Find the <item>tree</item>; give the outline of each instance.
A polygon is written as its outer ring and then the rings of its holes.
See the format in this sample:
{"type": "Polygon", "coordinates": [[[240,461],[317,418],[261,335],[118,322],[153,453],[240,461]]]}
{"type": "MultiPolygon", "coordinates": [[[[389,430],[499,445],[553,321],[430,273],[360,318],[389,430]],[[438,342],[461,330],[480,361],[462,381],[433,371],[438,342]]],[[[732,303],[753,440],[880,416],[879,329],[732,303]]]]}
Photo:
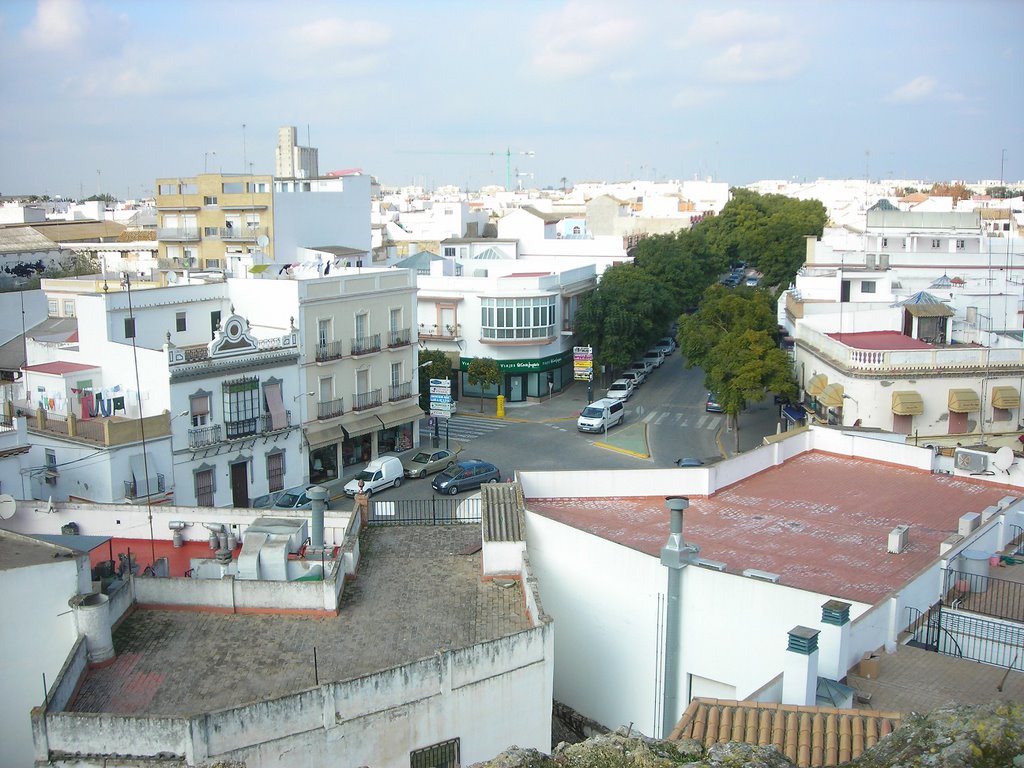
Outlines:
{"type": "Polygon", "coordinates": [[[971,191],[962,182],[948,183],[937,183],[931,187],[930,194],[940,196],[952,197],[954,207],[961,200],[967,200],[971,199],[972,195],[971,191]]]}
{"type": "Polygon", "coordinates": [[[747,330],[758,330],[770,334],[775,332],[777,325],[773,300],[768,292],[737,289],[729,289],[716,283],[708,288],[697,312],[681,318],[677,341],[686,360],[687,367],[700,367],[707,371],[713,351],[726,336],[739,334],[747,330]]]}
{"type": "Polygon", "coordinates": [[[450,379],[451,373],[451,362],[447,354],[439,350],[428,350],[419,351],[418,361],[419,405],[424,411],[429,412],[430,408],[429,396],[430,392],[430,379],[450,379]]]}
{"type": "MultiPolygon", "coordinates": [[[[467,382],[473,386],[480,386],[482,391],[488,387],[500,385],[502,379],[501,370],[497,362],[492,358],[475,358],[469,365],[467,371],[467,382]]],[[[481,390],[480,403],[480,411],[483,412],[483,393],[481,390]]]]}

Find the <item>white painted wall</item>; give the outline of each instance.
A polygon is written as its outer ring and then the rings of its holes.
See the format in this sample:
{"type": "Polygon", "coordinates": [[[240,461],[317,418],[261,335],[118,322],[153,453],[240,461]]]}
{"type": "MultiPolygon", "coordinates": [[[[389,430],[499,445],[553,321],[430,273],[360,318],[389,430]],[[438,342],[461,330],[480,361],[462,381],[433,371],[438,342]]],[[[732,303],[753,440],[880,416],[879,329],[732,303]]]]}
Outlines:
{"type": "Polygon", "coordinates": [[[276,183],[273,198],[274,259],[281,264],[294,261],[297,248],[333,245],[354,248],[370,252],[370,176],[348,176],[337,180],[331,180],[330,188],[307,192],[283,192],[276,183]]]}
{"type": "Polygon", "coordinates": [[[43,675],[48,686],[54,682],[77,637],[75,622],[67,601],[79,592],[79,562],[75,559],[60,559],[48,563],[26,567],[6,567],[0,570],[0,592],[3,596],[5,621],[0,621],[0,690],[5,691],[0,700],[0,763],[11,766],[27,766],[33,763],[32,731],[29,710],[43,702],[43,675]]]}

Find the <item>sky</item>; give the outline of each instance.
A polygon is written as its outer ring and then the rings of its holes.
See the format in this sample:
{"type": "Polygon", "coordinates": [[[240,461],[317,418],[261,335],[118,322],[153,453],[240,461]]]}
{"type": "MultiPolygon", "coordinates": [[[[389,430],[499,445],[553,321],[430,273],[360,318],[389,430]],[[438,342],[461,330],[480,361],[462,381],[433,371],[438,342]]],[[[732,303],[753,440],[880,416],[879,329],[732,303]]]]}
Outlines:
{"type": "Polygon", "coordinates": [[[2,0],[0,12],[0,194],[92,195],[98,190],[123,198],[152,194],[157,177],[185,177],[208,171],[273,173],[278,127],[296,125],[300,144],[318,147],[320,172],[358,167],[388,185],[478,187],[506,183],[543,187],[586,181],[711,178],[738,186],[762,179],[848,178],[945,180],[1024,180],[1024,0],[846,0],[730,2],[563,0],[377,0],[373,2],[132,0],[2,0]]]}

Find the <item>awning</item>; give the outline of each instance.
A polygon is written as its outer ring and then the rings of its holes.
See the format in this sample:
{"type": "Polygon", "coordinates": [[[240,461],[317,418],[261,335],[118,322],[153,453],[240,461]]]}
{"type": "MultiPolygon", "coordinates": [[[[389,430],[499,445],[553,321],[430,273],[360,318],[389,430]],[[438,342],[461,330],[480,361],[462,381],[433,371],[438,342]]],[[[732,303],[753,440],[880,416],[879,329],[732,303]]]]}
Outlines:
{"type": "Polygon", "coordinates": [[[319,426],[319,428],[312,426],[305,428],[306,439],[311,449],[317,448],[342,441],[345,436],[344,431],[340,424],[335,422],[328,425],[319,426]]]}
{"type": "Polygon", "coordinates": [[[892,392],[891,409],[893,414],[903,416],[915,416],[922,415],[924,411],[923,404],[923,400],[920,394],[912,390],[892,392]]]}
{"type": "Polygon", "coordinates": [[[980,411],[980,400],[978,395],[973,389],[950,389],[948,396],[948,409],[953,412],[962,413],[968,413],[980,411]]]}
{"type": "Polygon", "coordinates": [[[819,402],[827,407],[836,408],[841,408],[843,404],[844,386],[835,382],[827,385],[818,397],[819,402]]]}
{"type": "Polygon", "coordinates": [[[1020,404],[1020,398],[1018,390],[1014,387],[1010,386],[997,386],[992,388],[992,396],[991,400],[993,407],[1004,409],[1009,409],[1018,408],[1020,404]]]}
{"type": "Polygon", "coordinates": [[[415,401],[413,401],[381,415],[381,419],[386,427],[390,428],[413,421],[417,421],[423,418],[424,414],[415,401]]]}
{"type": "Polygon", "coordinates": [[[158,468],[152,454],[147,452],[144,457],[142,453],[136,454],[130,457],[130,465],[135,486],[135,497],[142,497],[157,494],[159,490],[158,468]],[[148,488],[146,469],[149,473],[148,488]]]}
{"type": "Polygon", "coordinates": [[[811,377],[806,387],[806,394],[816,397],[820,395],[827,385],[828,383],[826,375],[822,374],[818,374],[811,377]]]}
{"type": "Polygon", "coordinates": [[[794,423],[802,421],[807,418],[807,412],[799,406],[790,404],[782,407],[783,416],[794,423]]]}
{"type": "Polygon", "coordinates": [[[272,430],[278,430],[286,428],[288,424],[288,418],[285,411],[281,393],[281,386],[279,383],[266,384],[264,390],[264,394],[271,417],[271,426],[272,430]]]}
{"type": "Polygon", "coordinates": [[[343,419],[341,425],[346,438],[351,438],[373,432],[381,429],[381,422],[376,415],[362,415],[358,413],[348,413],[343,419]]]}

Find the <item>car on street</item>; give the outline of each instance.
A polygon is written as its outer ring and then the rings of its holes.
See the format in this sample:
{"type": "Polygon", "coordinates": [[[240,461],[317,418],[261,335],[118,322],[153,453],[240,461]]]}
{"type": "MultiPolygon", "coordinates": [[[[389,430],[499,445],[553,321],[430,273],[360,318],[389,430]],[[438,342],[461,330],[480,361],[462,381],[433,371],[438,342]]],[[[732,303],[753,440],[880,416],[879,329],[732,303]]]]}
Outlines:
{"type": "Polygon", "coordinates": [[[647,377],[652,372],[655,366],[652,362],[645,360],[641,358],[634,361],[629,365],[628,369],[642,371],[647,377]]]}
{"type": "Polygon", "coordinates": [[[401,461],[395,456],[382,456],[373,460],[344,486],[344,493],[351,498],[360,492],[359,481],[363,481],[362,491],[367,494],[375,493],[390,487],[398,488],[402,482],[404,471],[401,461]]]}
{"type": "Polygon", "coordinates": [[[446,449],[433,449],[435,450],[420,451],[403,461],[404,475],[409,478],[421,478],[440,471],[450,466],[455,462],[457,453],[446,449]]]}
{"type": "Polygon", "coordinates": [[[501,479],[500,471],[494,464],[478,459],[472,459],[458,462],[436,474],[431,483],[432,488],[437,492],[455,495],[462,491],[479,487],[485,483],[498,483],[501,479]]]}
{"type": "Polygon", "coordinates": [[[745,281],[745,285],[749,287],[757,287],[759,283],[759,279],[756,275],[752,275],[747,277],[745,281]]]}
{"type": "Polygon", "coordinates": [[[666,357],[672,354],[676,347],[676,341],[671,337],[663,337],[654,345],[654,349],[662,352],[666,357]]]}
{"type": "Polygon", "coordinates": [[[620,379],[621,378],[632,382],[634,388],[638,388],[646,379],[646,374],[641,371],[637,371],[630,369],[622,372],[620,379]]]}
{"type": "MultiPolygon", "coordinates": [[[[312,483],[290,488],[278,493],[277,499],[268,506],[275,509],[311,509],[311,500],[307,494],[308,490],[317,486],[315,483],[312,483]]],[[[258,499],[262,504],[262,497],[258,499]]]]}
{"type": "Polygon", "coordinates": [[[709,392],[707,396],[705,408],[706,412],[719,413],[723,413],[724,409],[718,401],[718,398],[716,394],[709,392]]]}
{"type": "Polygon", "coordinates": [[[649,362],[656,368],[661,366],[664,361],[664,353],[656,349],[650,349],[643,356],[644,360],[649,362]]]}
{"type": "Polygon", "coordinates": [[[632,382],[624,378],[620,378],[612,382],[607,391],[606,397],[622,400],[628,400],[632,395],[634,390],[634,386],[632,382]]]}

